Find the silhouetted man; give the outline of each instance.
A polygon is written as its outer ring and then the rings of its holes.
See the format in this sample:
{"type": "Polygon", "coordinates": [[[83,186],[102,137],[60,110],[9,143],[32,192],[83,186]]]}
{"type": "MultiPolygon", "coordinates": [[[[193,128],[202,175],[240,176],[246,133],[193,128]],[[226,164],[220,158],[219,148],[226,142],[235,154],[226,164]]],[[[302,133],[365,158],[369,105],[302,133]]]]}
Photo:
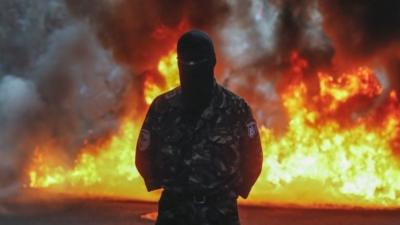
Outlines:
{"type": "Polygon", "coordinates": [[[246,199],[260,172],[262,163],[262,153],[258,129],[249,107],[244,100],[216,83],[214,72],[216,60],[213,44],[208,35],[204,32],[193,30],[182,35],[177,44],[178,62],[180,81],[180,86],[156,98],[151,105],[142,127],[137,146],[135,163],[138,170],[144,179],[148,192],[160,188],[164,188],[159,203],[157,225],[222,225],[240,224],[237,207],[237,199],[239,195],[246,199]]]}

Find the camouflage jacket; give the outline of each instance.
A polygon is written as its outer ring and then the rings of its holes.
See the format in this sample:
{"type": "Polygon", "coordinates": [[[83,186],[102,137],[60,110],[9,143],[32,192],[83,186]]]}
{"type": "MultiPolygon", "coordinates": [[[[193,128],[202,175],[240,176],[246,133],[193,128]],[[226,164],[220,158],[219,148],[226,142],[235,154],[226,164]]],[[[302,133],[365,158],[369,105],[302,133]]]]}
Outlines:
{"type": "Polygon", "coordinates": [[[262,151],[257,126],[251,112],[250,108],[244,100],[221,86],[217,85],[209,106],[203,112],[197,121],[193,121],[185,115],[181,99],[181,93],[179,87],[157,97],[152,103],[148,111],[140,133],[136,149],[135,163],[139,172],[144,179],[148,191],[160,188],[209,193],[229,190],[233,190],[239,195],[246,199],[260,173],[262,164],[262,151]]]}

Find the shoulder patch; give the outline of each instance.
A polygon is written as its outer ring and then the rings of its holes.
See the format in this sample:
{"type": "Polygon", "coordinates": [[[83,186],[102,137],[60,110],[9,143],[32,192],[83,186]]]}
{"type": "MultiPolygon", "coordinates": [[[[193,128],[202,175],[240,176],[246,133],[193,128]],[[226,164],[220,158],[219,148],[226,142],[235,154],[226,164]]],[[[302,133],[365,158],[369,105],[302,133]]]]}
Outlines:
{"type": "Polygon", "coordinates": [[[141,151],[143,151],[147,150],[150,145],[151,141],[151,138],[150,131],[149,131],[146,129],[142,129],[139,136],[138,146],[138,150],[141,151]]]}
{"type": "Polygon", "coordinates": [[[246,124],[247,128],[248,137],[253,138],[255,135],[256,137],[257,131],[258,133],[257,129],[256,122],[252,121],[246,124]]]}

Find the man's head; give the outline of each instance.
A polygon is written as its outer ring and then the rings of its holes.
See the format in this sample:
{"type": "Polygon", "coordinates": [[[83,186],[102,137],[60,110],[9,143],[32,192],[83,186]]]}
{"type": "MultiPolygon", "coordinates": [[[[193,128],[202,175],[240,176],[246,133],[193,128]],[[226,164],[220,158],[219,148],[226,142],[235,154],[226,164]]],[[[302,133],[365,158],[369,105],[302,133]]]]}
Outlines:
{"type": "Polygon", "coordinates": [[[204,32],[196,30],[191,30],[191,31],[184,33],[180,38],[177,45],[178,63],[181,87],[184,103],[189,110],[198,112],[203,110],[208,105],[213,93],[215,84],[214,73],[214,69],[216,62],[215,52],[212,41],[208,35],[204,32]]]}

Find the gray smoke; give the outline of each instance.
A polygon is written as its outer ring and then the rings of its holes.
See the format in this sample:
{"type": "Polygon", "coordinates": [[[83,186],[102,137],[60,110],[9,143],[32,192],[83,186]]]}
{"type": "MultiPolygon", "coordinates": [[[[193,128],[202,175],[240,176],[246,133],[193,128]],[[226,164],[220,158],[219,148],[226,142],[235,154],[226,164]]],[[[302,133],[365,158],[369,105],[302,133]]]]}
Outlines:
{"type": "MultiPolygon", "coordinates": [[[[22,176],[24,166],[38,143],[44,143],[63,158],[73,160],[85,140],[96,141],[113,133],[118,126],[122,114],[138,110],[143,104],[142,93],[143,71],[154,68],[160,57],[173,49],[180,34],[191,28],[198,28],[209,32],[215,42],[220,73],[219,79],[227,86],[246,98],[253,106],[256,116],[261,123],[277,130],[284,130],[284,114],[277,90],[284,75],[290,67],[290,54],[295,51],[309,62],[306,79],[315,80],[315,71],[330,69],[335,54],[372,59],[374,54],[395,45],[399,35],[398,4],[393,1],[376,1],[363,5],[361,1],[273,0],[210,0],[202,1],[180,0],[151,0],[147,1],[131,0],[44,0],[40,1],[20,0],[2,0],[0,4],[1,9],[0,16],[0,149],[0,195],[2,186],[9,186],[22,176]]],[[[398,53],[388,52],[389,57],[383,60],[384,71],[393,74],[398,74],[400,70],[398,53]]]]}
{"type": "Polygon", "coordinates": [[[62,27],[69,22],[65,5],[62,1],[44,0],[39,1],[17,0],[1,0],[0,5],[1,9],[0,14],[0,76],[8,73],[20,76],[28,71],[32,69],[32,63],[34,63],[36,57],[42,53],[46,47],[46,38],[56,29],[62,27]]]}
{"type": "Polygon", "coordinates": [[[106,48],[111,49],[114,57],[117,61],[126,65],[142,70],[148,69],[156,65],[159,58],[171,50],[175,48],[178,37],[189,28],[194,27],[212,32],[214,27],[226,18],[230,9],[226,1],[216,0],[204,0],[200,1],[184,0],[122,0],[118,1],[100,0],[65,0],[71,13],[78,18],[88,20],[95,29],[96,34],[106,48]]]}
{"type": "Polygon", "coordinates": [[[0,45],[4,51],[1,59],[0,88],[0,157],[0,196],[16,185],[16,180],[23,179],[24,168],[36,147],[44,147],[70,162],[75,158],[84,141],[94,142],[115,132],[119,125],[119,119],[125,108],[126,93],[131,90],[132,84],[131,73],[115,62],[110,52],[103,47],[90,26],[84,21],[78,21],[68,14],[67,8],[62,1],[42,1],[35,3],[20,0],[18,1],[1,1],[1,5],[8,8],[7,13],[15,12],[16,27],[12,27],[2,24],[1,30],[5,31],[0,41],[0,45]],[[57,24],[48,24],[42,21],[54,21],[52,15],[57,15],[57,24]],[[65,12],[64,18],[59,18],[59,11],[65,12]],[[44,29],[43,24],[47,24],[44,29]]]}
{"type": "Polygon", "coordinates": [[[19,143],[18,140],[21,136],[20,130],[18,127],[23,126],[26,119],[33,117],[36,110],[38,110],[41,106],[40,98],[36,91],[36,88],[31,81],[16,77],[11,75],[7,75],[0,80],[0,122],[2,125],[0,131],[0,156],[1,160],[0,162],[1,172],[6,171],[9,173],[2,173],[1,176],[3,182],[15,178],[16,172],[9,168],[17,167],[18,168],[22,167],[23,162],[21,161],[25,154],[25,151],[19,151],[18,148],[19,143]]]}
{"type": "Polygon", "coordinates": [[[257,118],[261,123],[278,131],[283,131],[286,118],[283,107],[277,93],[282,77],[291,66],[289,59],[291,54],[295,51],[309,62],[308,72],[309,79],[314,79],[316,70],[328,68],[331,64],[334,53],[330,40],[324,33],[321,14],[318,7],[317,1],[310,1],[270,0],[238,1],[230,1],[231,13],[228,19],[222,26],[220,34],[222,41],[222,47],[223,56],[227,62],[228,69],[224,71],[223,78],[225,84],[246,98],[252,105],[257,118]]]}
{"type": "Polygon", "coordinates": [[[308,49],[324,49],[329,45],[319,28],[319,16],[308,17],[309,12],[316,12],[315,7],[286,2],[260,1],[187,1],[183,0],[167,1],[107,1],[46,0],[33,2],[26,0],[5,0],[0,3],[2,7],[0,31],[0,49],[4,54],[0,55],[1,99],[0,116],[5,125],[0,128],[1,151],[2,157],[1,166],[9,169],[0,171],[10,179],[2,179],[2,183],[10,183],[13,178],[20,177],[27,160],[38,143],[43,143],[62,157],[73,160],[80,148],[84,140],[97,140],[114,132],[118,125],[118,117],[128,109],[127,103],[140,106],[141,102],[131,96],[140,96],[141,78],[134,74],[155,66],[160,56],[173,49],[180,33],[190,28],[199,28],[210,32],[217,44],[217,49],[221,63],[226,62],[230,71],[223,72],[230,77],[226,84],[240,93],[249,91],[247,96],[250,102],[268,101],[277,106],[266,109],[260,106],[258,110],[259,118],[270,118],[271,113],[279,115],[280,107],[275,88],[275,80],[288,62],[284,60],[294,47],[305,54],[308,49]],[[295,30],[291,38],[284,38],[290,30],[295,30]],[[308,43],[307,39],[313,39],[312,44],[308,43]]]}
{"type": "Polygon", "coordinates": [[[366,1],[358,0],[349,1],[343,0],[334,1],[324,0],[320,0],[320,8],[324,15],[324,28],[332,40],[337,53],[336,55],[337,61],[346,66],[351,66],[351,64],[362,64],[373,65],[378,67],[383,66],[388,74],[391,81],[390,86],[400,91],[400,83],[398,69],[400,65],[400,47],[399,43],[400,35],[400,1],[392,0],[370,0],[366,1]]]}
{"type": "Polygon", "coordinates": [[[129,80],[129,73],[114,62],[110,53],[101,47],[89,27],[83,23],[77,23],[54,32],[49,38],[47,52],[38,58],[32,78],[38,88],[38,92],[46,107],[45,111],[41,112],[45,123],[51,128],[51,136],[57,133],[57,145],[65,146],[72,151],[76,151],[78,147],[88,135],[98,135],[112,131],[112,128],[117,128],[117,118],[124,92],[129,80]]]}

